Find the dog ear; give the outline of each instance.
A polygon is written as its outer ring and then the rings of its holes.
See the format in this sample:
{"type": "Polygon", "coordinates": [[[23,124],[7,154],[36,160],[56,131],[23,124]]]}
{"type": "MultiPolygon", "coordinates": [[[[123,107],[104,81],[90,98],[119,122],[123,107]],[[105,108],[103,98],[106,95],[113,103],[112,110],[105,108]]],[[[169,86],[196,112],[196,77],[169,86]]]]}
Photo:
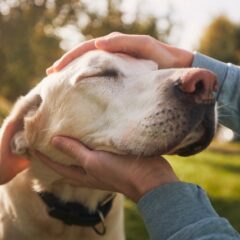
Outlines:
{"type": "Polygon", "coordinates": [[[33,94],[28,94],[26,97],[22,97],[18,100],[9,116],[5,120],[0,131],[0,184],[5,183],[10,180],[19,172],[26,168],[27,164],[26,159],[22,156],[17,156],[14,154],[20,154],[18,155],[24,154],[27,146],[24,133],[24,118],[32,108],[41,105],[41,99],[39,95],[33,94]]]}

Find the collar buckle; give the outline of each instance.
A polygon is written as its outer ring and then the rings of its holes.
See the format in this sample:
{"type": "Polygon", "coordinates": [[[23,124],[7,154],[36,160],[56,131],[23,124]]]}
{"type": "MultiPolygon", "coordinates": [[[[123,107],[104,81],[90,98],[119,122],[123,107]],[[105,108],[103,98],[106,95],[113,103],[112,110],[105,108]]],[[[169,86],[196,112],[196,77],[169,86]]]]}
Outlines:
{"type": "Polygon", "coordinates": [[[116,195],[115,193],[108,195],[103,201],[99,203],[97,208],[94,213],[90,213],[87,207],[86,207],[80,203],[76,202],[64,202],[53,194],[48,192],[42,192],[38,193],[41,198],[46,205],[49,216],[60,220],[67,225],[76,225],[81,226],[92,227],[96,234],[101,235],[106,235],[106,230],[105,219],[108,214],[111,210],[113,201],[116,195]],[[98,224],[102,224],[98,226],[98,224]]]}
{"type": "MultiPolygon", "coordinates": [[[[102,236],[105,235],[106,231],[105,219],[104,215],[100,209],[99,208],[98,206],[97,213],[98,214],[100,221],[101,219],[101,226],[99,230],[99,227],[98,229],[96,225],[92,226],[93,229],[97,234],[102,236]]],[[[109,195],[98,205],[101,207],[105,205],[111,201],[116,197],[116,193],[113,193],[109,195]]]]}
{"type": "Polygon", "coordinates": [[[93,229],[97,234],[102,236],[105,235],[106,231],[105,219],[103,213],[99,210],[97,210],[98,215],[101,221],[100,224],[101,222],[101,226],[99,229],[96,225],[92,226],[93,229]]]}

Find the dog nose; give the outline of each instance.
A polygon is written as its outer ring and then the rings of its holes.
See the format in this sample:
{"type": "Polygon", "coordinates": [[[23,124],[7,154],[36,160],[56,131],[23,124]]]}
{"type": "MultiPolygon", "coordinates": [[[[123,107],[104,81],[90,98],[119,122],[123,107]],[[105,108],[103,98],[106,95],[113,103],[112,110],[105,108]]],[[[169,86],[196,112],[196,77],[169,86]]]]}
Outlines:
{"type": "Polygon", "coordinates": [[[216,74],[206,69],[194,68],[191,69],[189,69],[185,72],[183,74],[178,81],[178,86],[181,91],[185,93],[190,94],[195,97],[194,98],[196,102],[197,103],[207,103],[212,102],[213,98],[214,100],[213,92],[218,90],[217,89],[218,87],[216,74]]]}

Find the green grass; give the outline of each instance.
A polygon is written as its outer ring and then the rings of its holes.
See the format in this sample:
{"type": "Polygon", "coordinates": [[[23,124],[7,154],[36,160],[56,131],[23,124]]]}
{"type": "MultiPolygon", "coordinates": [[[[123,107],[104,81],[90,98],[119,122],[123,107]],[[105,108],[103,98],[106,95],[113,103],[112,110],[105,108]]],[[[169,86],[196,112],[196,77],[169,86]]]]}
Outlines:
{"type": "MultiPolygon", "coordinates": [[[[225,144],[213,143],[208,150],[194,156],[183,158],[176,156],[168,156],[166,157],[171,163],[177,174],[182,181],[191,182],[199,185],[204,188],[207,192],[214,207],[220,216],[227,218],[234,227],[240,232],[240,155],[240,144],[225,144]]],[[[128,200],[126,200],[126,228],[127,240],[144,240],[149,239],[138,211],[135,205],[128,200]]]]}

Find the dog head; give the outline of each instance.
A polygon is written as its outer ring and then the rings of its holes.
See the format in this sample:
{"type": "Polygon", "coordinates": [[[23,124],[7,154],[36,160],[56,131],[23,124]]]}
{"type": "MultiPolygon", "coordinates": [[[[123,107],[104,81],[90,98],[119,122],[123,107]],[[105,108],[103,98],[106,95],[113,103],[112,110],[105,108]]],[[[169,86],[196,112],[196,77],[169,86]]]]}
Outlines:
{"type": "MultiPolygon", "coordinates": [[[[20,123],[15,135],[11,140],[12,151],[17,154],[30,154],[29,149],[37,149],[50,157],[54,160],[66,164],[74,164],[74,160],[57,151],[51,144],[52,137],[56,135],[66,135],[78,139],[91,149],[102,150],[124,155],[129,154],[147,156],[165,154],[191,155],[203,150],[211,142],[215,129],[215,103],[212,94],[217,81],[213,80],[207,88],[202,81],[207,74],[211,74],[207,70],[186,68],[187,69],[158,69],[157,64],[151,61],[136,59],[126,55],[108,53],[99,50],[95,50],[87,53],[75,60],[61,71],[50,75],[44,79],[27,95],[19,100],[9,119],[16,118],[20,123]]],[[[6,120],[5,126],[7,126],[9,120],[6,120]]],[[[5,131],[6,127],[1,130],[5,131]]]]}

